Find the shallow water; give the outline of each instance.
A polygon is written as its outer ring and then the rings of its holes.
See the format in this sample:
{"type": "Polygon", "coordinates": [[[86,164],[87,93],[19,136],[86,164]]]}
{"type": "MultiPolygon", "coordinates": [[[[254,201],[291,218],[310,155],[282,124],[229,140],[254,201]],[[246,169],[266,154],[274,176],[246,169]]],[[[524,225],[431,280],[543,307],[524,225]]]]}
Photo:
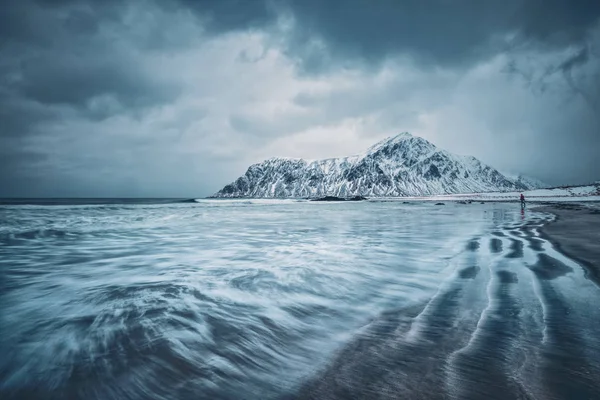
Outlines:
{"type": "Polygon", "coordinates": [[[265,399],[285,397],[342,398],[352,393],[365,397],[476,398],[490,393],[548,398],[586,398],[600,394],[592,377],[600,376],[599,311],[600,290],[585,279],[579,265],[559,254],[537,234],[537,226],[551,216],[527,210],[524,216],[512,205],[404,204],[397,202],[323,203],[288,201],[207,201],[197,203],[123,205],[0,206],[1,339],[0,390],[1,398],[265,399]]]}

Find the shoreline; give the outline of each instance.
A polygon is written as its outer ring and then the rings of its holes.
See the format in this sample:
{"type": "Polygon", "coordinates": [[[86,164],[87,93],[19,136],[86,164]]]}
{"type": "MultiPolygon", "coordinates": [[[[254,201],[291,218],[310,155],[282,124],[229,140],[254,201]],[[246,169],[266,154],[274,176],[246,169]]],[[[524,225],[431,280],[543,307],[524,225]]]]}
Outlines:
{"type": "Polygon", "coordinates": [[[600,287],[600,207],[591,207],[586,205],[569,203],[555,204],[536,207],[532,210],[539,212],[546,212],[555,215],[555,220],[544,225],[539,230],[542,237],[552,243],[558,251],[577,262],[584,268],[586,277],[600,287]]]}

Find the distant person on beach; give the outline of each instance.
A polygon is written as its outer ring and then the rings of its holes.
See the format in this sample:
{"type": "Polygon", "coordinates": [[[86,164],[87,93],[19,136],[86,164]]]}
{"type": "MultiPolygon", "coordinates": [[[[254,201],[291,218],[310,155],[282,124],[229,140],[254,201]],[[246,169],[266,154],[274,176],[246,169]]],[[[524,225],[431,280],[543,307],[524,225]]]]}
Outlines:
{"type": "Polygon", "coordinates": [[[520,200],[521,206],[523,209],[525,206],[525,198],[523,194],[521,192],[520,196],[520,200]]]}

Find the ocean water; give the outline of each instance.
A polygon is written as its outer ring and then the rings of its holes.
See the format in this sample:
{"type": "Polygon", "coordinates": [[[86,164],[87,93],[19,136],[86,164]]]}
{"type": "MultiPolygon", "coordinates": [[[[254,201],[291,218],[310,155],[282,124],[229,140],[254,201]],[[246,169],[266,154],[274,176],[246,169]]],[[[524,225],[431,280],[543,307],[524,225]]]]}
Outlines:
{"type": "Polygon", "coordinates": [[[448,204],[387,202],[328,203],[297,201],[203,200],[196,202],[87,201],[82,204],[6,204],[0,206],[0,394],[3,399],[217,399],[346,398],[350,392],[361,398],[495,398],[600,398],[596,377],[600,375],[600,290],[586,279],[580,265],[562,255],[538,234],[538,227],[553,217],[530,209],[523,213],[513,204],[448,204]]]}

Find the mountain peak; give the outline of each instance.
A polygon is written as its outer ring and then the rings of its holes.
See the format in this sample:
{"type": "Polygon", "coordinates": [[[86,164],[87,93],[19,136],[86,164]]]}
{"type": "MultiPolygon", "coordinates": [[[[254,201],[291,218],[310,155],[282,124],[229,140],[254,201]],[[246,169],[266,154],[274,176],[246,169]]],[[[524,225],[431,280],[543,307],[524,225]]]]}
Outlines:
{"type": "Polygon", "coordinates": [[[405,131],[397,134],[393,136],[388,137],[386,140],[390,140],[397,141],[408,139],[416,137],[409,133],[409,132],[405,131]]]}
{"type": "Polygon", "coordinates": [[[392,144],[398,143],[416,137],[411,134],[407,132],[404,132],[385,138],[371,146],[369,149],[369,151],[372,149],[379,148],[392,144]]]}
{"type": "Polygon", "coordinates": [[[407,132],[403,132],[398,134],[384,139],[378,142],[372,146],[367,150],[366,154],[373,154],[383,149],[389,148],[398,144],[402,145],[406,145],[412,147],[421,152],[432,151],[437,148],[427,140],[417,136],[415,136],[407,132]]]}

